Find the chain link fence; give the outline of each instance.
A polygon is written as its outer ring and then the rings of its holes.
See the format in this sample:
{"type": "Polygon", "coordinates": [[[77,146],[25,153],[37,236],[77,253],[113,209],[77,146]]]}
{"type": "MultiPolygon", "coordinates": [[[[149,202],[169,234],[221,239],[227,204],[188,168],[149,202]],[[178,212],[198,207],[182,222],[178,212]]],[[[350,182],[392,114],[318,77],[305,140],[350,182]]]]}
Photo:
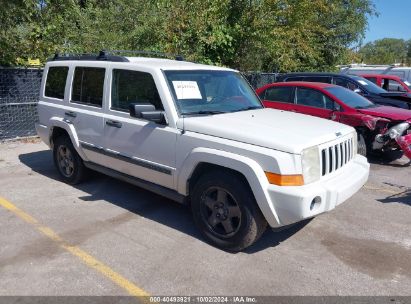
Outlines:
{"type": "Polygon", "coordinates": [[[267,73],[249,72],[245,72],[247,73],[243,73],[243,75],[248,81],[253,88],[256,89],[268,84],[275,82],[276,82],[276,80],[279,75],[278,73],[267,73]]]}
{"type": "MultiPolygon", "coordinates": [[[[35,124],[38,120],[37,105],[43,69],[7,68],[0,68],[0,141],[36,135],[35,124]]],[[[278,74],[272,73],[261,73],[249,72],[243,74],[254,89],[275,81],[278,74]]]]}
{"type": "Polygon", "coordinates": [[[0,141],[16,138],[36,135],[34,123],[38,121],[37,109],[37,105],[43,69],[9,68],[0,68],[0,141]]]}

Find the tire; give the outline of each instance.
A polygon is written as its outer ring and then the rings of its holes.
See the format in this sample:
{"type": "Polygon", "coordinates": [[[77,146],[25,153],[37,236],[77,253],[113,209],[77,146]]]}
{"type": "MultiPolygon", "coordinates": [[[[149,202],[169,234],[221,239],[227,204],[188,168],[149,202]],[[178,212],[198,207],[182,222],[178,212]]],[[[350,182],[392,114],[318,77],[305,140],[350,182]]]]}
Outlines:
{"type": "Polygon", "coordinates": [[[74,148],[70,139],[66,136],[59,136],[55,141],[53,147],[53,155],[54,163],[63,181],[67,183],[72,185],[80,183],[84,178],[86,174],[86,169],[81,158],[77,152],[74,148]]]}
{"type": "Polygon", "coordinates": [[[191,199],[191,207],[194,220],[196,225],[207,240],[216,246],[222,249],[234,252],[240,251],[251,245],[260,238],[267,226],[267,222],[262,214],[248,185],[241,177],[234,173],[222,171],[213,171],[202,175],[193,188],[191,199]]]}
{"type": "Polygon", "coordinates": [[[357,153],[361,155],[366,157],[367,155],[367,144],[366,144],[364,136],[362,134],[358,133],[358,142],[357,153]]]}

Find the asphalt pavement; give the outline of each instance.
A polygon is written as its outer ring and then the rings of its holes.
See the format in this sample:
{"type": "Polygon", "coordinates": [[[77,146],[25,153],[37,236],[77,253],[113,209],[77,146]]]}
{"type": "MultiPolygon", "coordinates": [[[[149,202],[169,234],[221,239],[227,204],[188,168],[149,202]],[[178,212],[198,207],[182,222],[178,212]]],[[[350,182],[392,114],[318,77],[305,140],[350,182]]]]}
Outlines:
{"type": "Polygon", "coordinates": [[[234,254],[225,252],[207,244],[195,228],[188,208],[131,185],[96,173],[81,185],[71,186],[61,182],[53,164],[51,151],[42,143],[34,141],[0,143],[0,201],[0,295],[72,295],[120,295],[137,294],[186,296],[203,295],[310,295],[315,296],[338,295],[366,295],[411,296],[411,165],[406,158],[392,160],[371,159],[371,174],[368,182],[358,193],[334,210],[281,232],[267,231],[259,242],[244,252],[234,254]]]}

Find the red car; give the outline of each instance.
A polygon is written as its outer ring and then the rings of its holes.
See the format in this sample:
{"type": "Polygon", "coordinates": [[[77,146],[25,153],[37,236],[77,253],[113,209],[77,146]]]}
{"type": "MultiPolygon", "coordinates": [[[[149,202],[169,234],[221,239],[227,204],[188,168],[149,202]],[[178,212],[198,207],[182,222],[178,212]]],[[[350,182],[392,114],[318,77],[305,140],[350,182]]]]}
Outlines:
{"type": "Polygon", "coordinates": [[[382,88],[387,91],[394,92],[402,92],[411,93],[411,83],[410,83],[406,80],[404,80],[399,77],[394,75],[378,74],[362,74],[361,76],[369,80],[382,88]]]}
{"type": "Polygon", "coordinates": [[[411,110],[408,110],[386,106],[377,105],[362,96],[342,87],[326,83],[306,82],[296,82],[283,82],[270,84],[255,90],[266,107],[296,112],[315,116],[340,122],[352,126],[357,130],[358,136],[358,153],[365,155],[369,152],[374,151],[381,151],[397,149],[402,149],[406,156],[411,160],[411,110]]]}

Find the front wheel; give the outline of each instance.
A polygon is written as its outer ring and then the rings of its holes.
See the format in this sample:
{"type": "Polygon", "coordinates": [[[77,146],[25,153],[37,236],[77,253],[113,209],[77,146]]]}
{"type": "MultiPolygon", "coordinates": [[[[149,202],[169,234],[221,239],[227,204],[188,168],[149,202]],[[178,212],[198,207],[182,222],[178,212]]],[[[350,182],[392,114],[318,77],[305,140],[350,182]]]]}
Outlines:
{"type": "Polygon", "coordinates": [[[220,248],[235,252],[240,251],[249,246],[259,239],[265,230],[267,225],[266,221],[263,216],[248,185],[241,177],[234,173],[228,172],[219,172],[215,171],[204,175],[200,178],[194,187],[192,194],[191,206],[194,220],[197,226],[208,241],[220,248]]]}

